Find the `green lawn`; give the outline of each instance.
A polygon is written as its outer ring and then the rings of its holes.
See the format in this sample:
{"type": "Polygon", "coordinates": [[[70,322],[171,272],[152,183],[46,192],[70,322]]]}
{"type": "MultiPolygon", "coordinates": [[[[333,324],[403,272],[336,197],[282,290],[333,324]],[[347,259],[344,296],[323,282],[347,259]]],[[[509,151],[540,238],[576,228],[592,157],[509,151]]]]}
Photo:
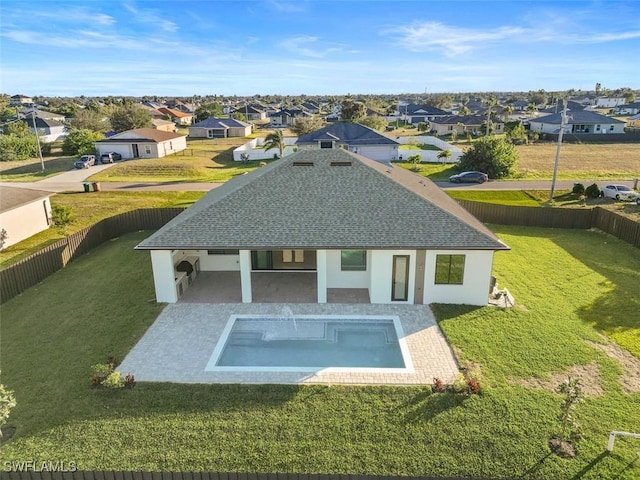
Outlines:
{"type": "Polygon", "coordinates": [[[45,179],[73,169],[73,162],[79,157],[75,156],[59,156],[61,157],[45,158],[44,161],[45,168],[43,172],[41,163],[39,159],[32,159],[21,161],[0,162],[0,180],[4,182],[33,182],[45,179]]]}
{"type": "Polygon", "coordinates": [[[455,164],[427,163],[419,163],[416,170],[413,163],[405,161],[395,161],[392,165],[401,167],[417,173],[430,179],[433,181],[447,181],[451,175],[458,173],[455,164]]]}
{"type": "MultiPolygon", "coordinates": [[[[504,205],[523,206],[538,206],[545,205],[549,199],[549,191],[505,191],[467,190],[447,190],[447,194],[453,198],[459,200],[466,200],[504,205]]],[[[578,204],[577,198],[568,191],[555,191],[554,200],[555,205],[578,204]]]]}
{"type": "Polygon", "coordinates": [[[403,144],[399,146],[399,150],[422,150],[441,151],[441,149],[433,145],[429,144],[403,144]]]}
{"type": "Polygon", "coordinates": [[[71,234],[96,223],[105,218],[128,211],[141,208],[187,207],[203,196],[207,192],[111,192],[101,191],[89,193],[59,193],[51,197],[52,206],[61,205],[71,208],[72,221],[64,231],[54,227],[33,236],[5,249],[0,252],[0,269],[32,254],[44,247],[62,238],[67,234],[71,234]]]}
{"type": "Polygon", "coordinates": [[[138,232],[107,243],[2,306],[1,340],[3,383],[15,390],[18,405],[11,413],[10,424],[17,427],[16,435],[2,446],[3,461],[61,459],[76,461],[80,469],[121,470],[196,470],[510,477],[538,479],[599,478],[635,479],[640,476],[637,441],[618,439],[613,456],[604,451],[609,430],[637,430],[640,423],[640,392],[626,393],[619,381],[624,372],[619,364],[586,342],[603,342],[599,332],[609,335],[640,358],[637,286],[640,280],[640,251],[614,238],[595,232],[497,226],[493,227],[513,250],[495,254],[495,273],[501,287],[509,287],[519,306],[510,310],[443,305],[433,306],[441,326],[463,363],[479,371],[484,390],[480,397],[430,393],[422,387],[279,386],[139,384],[131,391],[97,391],[89,388],[90,366],[112,355],[123,358],[162,308],[150,301],[154,295],[148,254],[132,248],[149,233],[138,232]],[[584,433],[576,460],[563,460],[550,453],[546,441],[553,431],[560,398],[549,390],[522,386],[521,382],[532,377],[544,379],[573,365],[596,364],[598,374],[585,379],[587,384],[599,383],[604,393],[577,406],[584,433]]]}

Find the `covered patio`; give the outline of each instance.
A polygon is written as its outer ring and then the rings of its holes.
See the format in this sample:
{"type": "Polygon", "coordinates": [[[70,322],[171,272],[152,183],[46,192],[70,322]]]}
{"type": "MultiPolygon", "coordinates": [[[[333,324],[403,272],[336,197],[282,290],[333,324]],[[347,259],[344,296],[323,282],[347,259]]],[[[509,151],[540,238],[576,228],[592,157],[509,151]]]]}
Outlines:
{"type": "MultiPolygon", "coordinates": [[[[317,276],[315,271],[275,271],[271,272],[251,272],[251,284],[253,301],[257,303],[317,303],[317,276]]],[[[240,271],[224,271],[208,272],[202,271],[180,299],[178,303],[242,303],[240,271]]],[[[327,293],[327,303],[362,304],[370,304],[369,291],[363,288],[339,289],[328,288],[327,293]]]]}

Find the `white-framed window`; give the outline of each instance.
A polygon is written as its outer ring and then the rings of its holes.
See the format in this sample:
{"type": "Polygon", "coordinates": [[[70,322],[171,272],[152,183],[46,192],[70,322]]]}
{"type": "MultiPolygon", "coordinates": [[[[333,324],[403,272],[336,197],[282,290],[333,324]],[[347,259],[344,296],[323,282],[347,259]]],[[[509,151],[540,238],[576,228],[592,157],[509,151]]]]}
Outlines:
{"type": "Polygon", "coordinates": [[[465,256],[460,254],[452,255],[444,254],[436,255],[435,278],[435,284],[451,284],[462,285],[464,280],[465,256]]]}
{"type": "Polygon", "coordinates": [[[151,155],[152,151],[151,152],[151,147],[149,145],[145,145],[145,154],[147,155],[151,155]]]}

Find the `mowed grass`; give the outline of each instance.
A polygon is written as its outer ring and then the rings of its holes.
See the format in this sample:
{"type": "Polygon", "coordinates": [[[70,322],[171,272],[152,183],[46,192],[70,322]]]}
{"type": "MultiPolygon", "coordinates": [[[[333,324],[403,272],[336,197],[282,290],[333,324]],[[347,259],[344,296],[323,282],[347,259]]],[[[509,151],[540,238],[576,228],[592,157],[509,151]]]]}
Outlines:
{"type": "Polygon", "coordinates": [[[10,424],[18,428],[14,437],[2,446],[3,461],[61,458],[76,461],[80,469],[350,473],[542,479],[599,478],[635,479],[640,475],[636,442],[618,439],[613,455],[604,453],[609,430],[636,430],[640,422],[640,393],[626,394],[619,382],[623,368],[585,341],[602,342],[599,331],[611,336],[639,356],[637,283],[640,279],[640,251],[609,236],[593,232],[499,226],[494,229],[513,249],[496,255],[495,270],[500,285],[512,290],[520,307],[508,310],[446,305],[434,306],[439,322],[463,364],[479,371],[484,390],[481,396],[433,394],[421,387],[282,386],[139,384],[132,390],[102,391],[89,389],[90,365],[103,361],[108,354],[123,358],[162,308],[149,300],[154,296],[148,255],[132,248],[149,233],[140,232],[106,243],[2,307],[3,383],[14,390],[19,405],[11,412],[10,424]],[[568,461],[551,454],[546,442],[554,432],[560,397],[549,390],[521,386],[522,379],[547,377],[572,365],[596,362],[600,375],[586,382],[601,382],[604,394],[590,397],[576,410],[585,438],[578,443],[578,458],[568,461]]]}
{"type": "Polygon", "coordinates": [[[451,197],[458,200],[466,200],[504,205],[525,206],[540,206],[541,203],[538,197],[525,191],[508,190],[504,191],[464,190],[447,190],[447,194],[451,197]]]}
{"type": "Polygon", "coordinates": [[[111,192],[101,191],[88,193],[59,193],[52,196],[51,200],[52,206],[59,205],[69,207],[71,211],[71,221],[64,229],[53,227],[48,229],[5,249],[0,252],[0,268],[4,268],[34,253],[42,248],[82,229],[94,224],[103,219],[124,212],[142,208],[188,207],[203,196],[207,192],[111,192]]]}
{"type": "Polygon", "coordinates": [[[75,156],[58,156],[60,157],[44,158],[44,172],[42,169],[42,165],[39,159],[31,159],[16,161],[0,162],[0,181],[7,182],[32,182],[45,179],[73,169],[73,162],[79,157],[75,156]]]}
{"type": "MultiPolygon", "coordinates": [[[[640,174],[640,143],[616,143],[610,144],[602,143],[586,144],[564,143],[561,148],[558,172],[558,179],[579,179],[583,178],[592,180],[621,179],[634,179],[640,174]]],[[[517,165],[517,176],[526,179],[546,179],[552,177],[557,147],[556,143],[538,143],[516,146],[519,156],[519,161],[517,165]]]]}
{"type": "Polygon", "coordinates": [[[401,161],[394,161],[392,165],[399,167],[404,168],[418,174],[426,177],[435,182],[438,181],[447,181],[451,175],[458,173],[458,170],[455,164],[429,163],[420,163],[414,166],[413,162],[401,161]]]}
{"type": "Polygon", "coordinates": [[[234,177],[259,167],[259,161],[253,161],[245,164],[233,160],[233,150],[248,141],[243,138],[228,138],[226,139],[193,139],[188,141],[188,148],[183,152],[157,159],[138,159],[122,162],[108,169],[91,176],[89,181],[146,182],[162,181],[167,182],[175,181],[223,183],[234,177]]]}

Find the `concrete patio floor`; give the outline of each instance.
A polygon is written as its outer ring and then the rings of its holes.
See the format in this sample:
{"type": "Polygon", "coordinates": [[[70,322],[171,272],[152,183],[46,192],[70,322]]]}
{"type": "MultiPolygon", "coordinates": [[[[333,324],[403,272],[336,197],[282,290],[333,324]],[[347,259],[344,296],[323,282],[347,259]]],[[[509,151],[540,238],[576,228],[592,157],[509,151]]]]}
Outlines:
{"type": "Polygon", "coordinates": [[[446,382],[451,382],[458,373],[457,363],[449,346],[439,328],[429,307],[424,305],[340,304],[236,303],[191,303],[185,301],[168,305],[119,366],[118,370],[124,374],[132,373],[138,381],[188,383],[302,384],[381,384],[394,385],[431,384],[435,376],[446,382]],[[230,316],[244,314],[281,316],[285,305],[292,309],[294,315],[394,315],[399,317],[413,364],[413,371],[394,373],[379,371],[329,371],[325,370],[298,372],[205,371],[206,366],[230,316]]]}

